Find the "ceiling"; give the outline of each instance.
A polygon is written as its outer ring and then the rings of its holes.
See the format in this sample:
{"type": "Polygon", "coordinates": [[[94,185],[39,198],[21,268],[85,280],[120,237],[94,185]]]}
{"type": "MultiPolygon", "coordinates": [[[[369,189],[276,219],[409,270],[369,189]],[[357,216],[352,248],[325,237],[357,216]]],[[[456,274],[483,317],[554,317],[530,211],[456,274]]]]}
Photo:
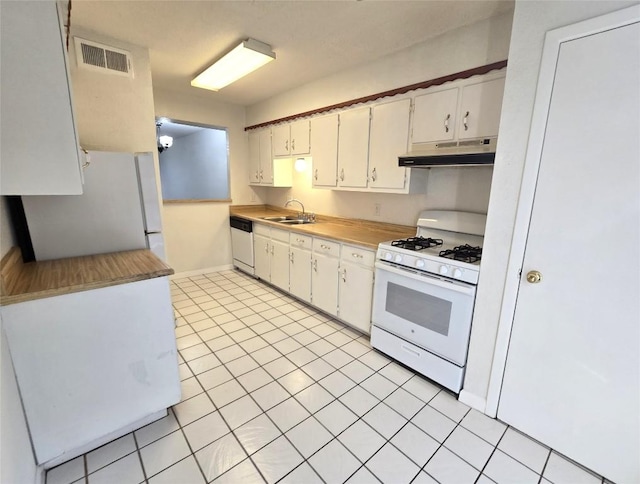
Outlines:
{"type": "Polygon", "coordinates": [[[399,51],[455,28],[511,11],[514,5],[513,0],[469,0],[317,1],[304,0],[286,1],[255,0],[251,1],[184,1],[148,0],[142,1],[72,0],[71,27],[79,26],[129,43],[149,47],[154,87],[247,106],[307,83],[399,51]],[[190,87],[190,79],[248,36],[270,45],[277,56],[275,61],[217,92],[190,87]]]}

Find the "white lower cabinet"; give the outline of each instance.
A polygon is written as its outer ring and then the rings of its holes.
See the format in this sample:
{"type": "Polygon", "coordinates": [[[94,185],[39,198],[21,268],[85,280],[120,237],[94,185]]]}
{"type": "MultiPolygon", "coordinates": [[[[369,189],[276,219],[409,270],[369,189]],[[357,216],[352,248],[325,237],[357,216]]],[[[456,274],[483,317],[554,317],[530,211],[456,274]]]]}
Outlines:
{"type": "Polygon", "coordinates": [[[312,304],[325,312],[337,317],[338,295],[338,273],[340,244],[322,239],[314,238],[313,243],[312,268],[312,304]]]}
{"type": "Polygon", "coordinates": [[[290,261],[289,280],[290,293],[299,299],[309,303],[311,302],[311,288],[312,274],[311,237],[290,233],[290,252],[289,257],[290,261]]]}
{"type": "Polygon", "coordinates": [[[343,245],[342,249],[339,269],[338,316],[341,320],[363,332],[370,334],[372,300],[374,277],[374,252],[350,246],[343,245]]]}
{"type": "Polygon", "coordinates": [[[260,278],[286,291],[289,291],[289,232],[284,230],[275,229],[255,223],[254,227],[255,275],[260,278]]]}

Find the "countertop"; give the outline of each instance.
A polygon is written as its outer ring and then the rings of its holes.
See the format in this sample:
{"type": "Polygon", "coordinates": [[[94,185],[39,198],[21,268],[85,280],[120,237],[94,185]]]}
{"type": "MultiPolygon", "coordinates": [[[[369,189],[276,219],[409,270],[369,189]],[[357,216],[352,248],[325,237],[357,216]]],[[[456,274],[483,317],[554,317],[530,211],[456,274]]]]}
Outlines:
{"type": "Polygon", "coordinates": [[[332,239],[338,241],[357,245],[376,250],[379,243],[391,240],[416,236],[416,227],[363,220],[359,219],[350,219],[318,215],[315,223],[295,225],[289,225],[263,220],[262,217],[294,214],[298,212],[283,208],[267,205],[239,205],[230,207],[230,215],[236,215],[263,224],[269,225],[273,227],[298,233],[332,239]]]}
{"type": "Polygon", "coordinates": [[[23,263],[18,247],[13,247],[2,260],[0,272],[2,278],[0,304],[6,305],[65,294],[100,288],[171,275],[174,271],[147,249],[136,250],[44,261],[23,263]]]}

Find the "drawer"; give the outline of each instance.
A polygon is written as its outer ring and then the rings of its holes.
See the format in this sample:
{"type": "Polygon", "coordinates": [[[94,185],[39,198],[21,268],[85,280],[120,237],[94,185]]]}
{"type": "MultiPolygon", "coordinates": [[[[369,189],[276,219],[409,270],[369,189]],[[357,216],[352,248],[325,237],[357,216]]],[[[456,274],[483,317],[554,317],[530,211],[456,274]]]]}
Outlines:
{"type": "Polygon", "coordinates": [[[291,246],[294,247],[311,250],[313,238],[311,236],[303,235],[297,233],[291,232],[289,241],[291,246]]]}
{"type": "Polygon", "coordinates": [[[375,262],[375,252],[370,250],[359,247],[352,246],[343,244],[341,258],[342,261],[348,262],[352,262],[368,267],[373,267],[375,262]]]}
{"type": "Polygon", "coordinates": [[[289,236],[290,232],[288,231],[279,229],[271,228],[271,239],[278,240],[284,242],[288,244],[289,242],[289,236]]]}
{"type": "Polygon", "coordinates": [[[270,237],[271,232],[271,228],[269,226],[257,223],[253,223],[253,231],[255,234],[262,235],[268,237],[270,237]]]}
{"type": "Polygon", "coordinates": [[[324,239],[317,238],[313,237],[313,252],[329,255],[335,257],[339,257],[340,253],[340,243],[324,239]]]}

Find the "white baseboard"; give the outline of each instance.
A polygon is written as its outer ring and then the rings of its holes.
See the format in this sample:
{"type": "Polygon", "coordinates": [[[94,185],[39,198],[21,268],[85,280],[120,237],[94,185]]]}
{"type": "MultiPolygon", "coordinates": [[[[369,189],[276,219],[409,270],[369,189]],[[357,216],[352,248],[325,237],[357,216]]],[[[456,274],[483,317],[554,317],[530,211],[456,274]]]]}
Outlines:
{"type": "Polygon", "coordinates": [[[478,396],[467,391],[463,389],[459,395],[459,401],[477,410],[482,413],[485,413],[486,405],[486,399],[478,396]]]}
{"type": "Polygon", "coordinates": [[[235,267],[231,264],[227,264],[229,265],[225,265],[219,266],[206,268],[189,271],[182,272],[173,274],[174,275],[169,276],[171,280],[176,279],[187,277],[196,276],[208,273],[225,271],[227,270],[231,270],[235,267]]]}

